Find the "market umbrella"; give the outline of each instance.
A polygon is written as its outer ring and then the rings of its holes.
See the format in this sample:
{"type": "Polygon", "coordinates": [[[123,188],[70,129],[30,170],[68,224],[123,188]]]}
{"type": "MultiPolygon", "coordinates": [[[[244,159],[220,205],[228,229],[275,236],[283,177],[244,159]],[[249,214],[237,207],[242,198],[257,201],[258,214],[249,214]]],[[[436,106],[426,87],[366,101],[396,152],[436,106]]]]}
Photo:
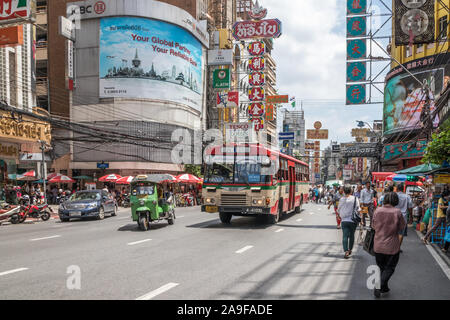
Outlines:
{"type": "Polygon", "coordinates": [[[50,180],[57,176],[63,175],[59,173],[51,173],[47,175],[47,180],[50,180]]]}
{"type": "Polygon", "coordinates": [[[30,181],[39,180],[36,178],[36,174],[35,170],[31,170],[21,175],[17,175],[17,180],[24,181],[30,181]]]}
{"type": "Polygon", "coordinates": [[[123,178],[119,175],[115,174],[111,174],[104,176],[100,178],[99,179],[100,182],[115,182],[121,178],[123,178]]]}
{"type": "Polygon", "coordinates": [[[403,182],[407,180],[407,175],[402,174],[398,174],[393,177],[393,181],[399,182],[403,182]]]}
{"type": "Polygon", "coordinates": [[[130,184],[134,177],[132,176],[126,176],[121,178],[116,181],[117,184],[130,184]]]}
{"type": "Polygon", "coordinates": [[[17,174],[8,174],[8,179],[13,180],[17,180],[17,174]]]}
{"type": "Polygon", "coordinates": [[[64,175],[59,175],[61,176],[57,176],[50,180],[49,179],[49,183],[75,183],[76,181],[69,177],[64,175]]]}
{"type": "Polygon", "coordinates": [[[183,183],[199,183],[202,181],[199,178],[191,174],[181,174],[176,177],[177,181],[183,183]]]}
{"type": "Polygon", "coordinates": [[[396,172],[398,174],[421,174],[440,168],[440,165],[433,164],[429,163],[425,164],[424,164],[409,168],[401,170],[396,172]]]}

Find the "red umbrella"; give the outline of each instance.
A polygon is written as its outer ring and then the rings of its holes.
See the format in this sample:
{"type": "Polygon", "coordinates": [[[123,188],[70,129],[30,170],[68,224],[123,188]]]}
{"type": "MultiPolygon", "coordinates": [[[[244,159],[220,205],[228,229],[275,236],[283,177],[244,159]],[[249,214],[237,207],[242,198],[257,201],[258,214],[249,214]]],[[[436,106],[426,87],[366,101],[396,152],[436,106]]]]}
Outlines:
{"type": "Polygon", "coordinates": [[[121,178],[123,178],[119,175],[114,174],[111,174],[104,176],[100,178],[99,179],[100,182],[116,182],[121,178]]]}
{"type": "Polygon", "coordinates": [[[190,174],[181,174],[176,177],[177,181],[183,183],[201,183],[202,180],[195,176],[190,174]]]}
{"type": "Polygon", "coordinates": [[[121,178],[116,181],[117,184],[130,184],[134,177],[132,176],[126,176],[121,178]]]}
{"type": "Polygon", "coordinates": [[[23,175],[23,176],[28,177],[36,177],[36,175],[35,170],[30,170],[32,171],[29,171],[24,174],[23,175]]]}
{"type": "Polygon", "coordinates": [[[76,181],[69,177],[64,175],[59,175],[49,180],[49,183],[75,183],[76,181]]]}
{"type": "Polygon", "coordinates": [[[58,176],[59,176],[63,175],[59,173],[51,173],[47,175],[47,180],[50,180],[58,176]]]}

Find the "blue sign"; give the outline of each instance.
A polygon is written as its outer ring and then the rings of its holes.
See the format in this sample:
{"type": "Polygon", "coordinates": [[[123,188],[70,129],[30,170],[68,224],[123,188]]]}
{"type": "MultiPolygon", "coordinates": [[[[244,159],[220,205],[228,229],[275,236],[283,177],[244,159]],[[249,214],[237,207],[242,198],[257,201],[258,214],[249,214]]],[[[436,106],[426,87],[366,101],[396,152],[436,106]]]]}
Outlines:
{"type": "Polygon", "coordinates": [[[366,17],[351,17],[347,18],[347,37],[361,37],[366,36],[367,29],[366,26],[366,17]]]}
{"type": "Polygon", "coordinates": [[[404,159],[419,158],[423,157],[427,143],[428,142],[420,139],[417,143],[413,143],[409,142],[392,144],[386,145],[384,147],[384,152],[383,159],[386,161],[390,160],[394,158],[397,159],[404,159]]]}
{"type": "Polygon", "coordinates": [[[347,40],[347,60],[352,60],[365,59],[367,54],[367,49],[366,40],[364,39],[354,39],[352,40],[347,40]]]}
{"type": "Polygon", "coordinates": [[[347,65],[347,82],[356,82],[365,81],[366,79],[366,63],[364,62],[348,62],[347,65]]]}
{"type": "Polygon", "coordinates": [[[283,133],[279,133],[279,140],[294,140],[295,136],[295,133],[293,132],[281,132],[283,133]]]}
{"type": "Polygon", "coordinates": [[[347,85],[346,96],[346,105],[365,104],[366,100],[366,90],[365,85],[347,85]]]}
{"type": "Polygon", "coordinates": [[[322,174],[317,174],[316,172],[315,177],[316,181],[318,179],[320,179],[321,175],[322,174]]]}
{"type": "Polygon", "coordinates": [[[109,167],[109,163],[97,163],[97,168],[102,169],[108,169],[109,167]]]}
{"type": "Polygon", "coordinates": [[[365,14],[367,9],[367,0],[347,0],[347,13],[348,15],[352,15],[365,14]]]}

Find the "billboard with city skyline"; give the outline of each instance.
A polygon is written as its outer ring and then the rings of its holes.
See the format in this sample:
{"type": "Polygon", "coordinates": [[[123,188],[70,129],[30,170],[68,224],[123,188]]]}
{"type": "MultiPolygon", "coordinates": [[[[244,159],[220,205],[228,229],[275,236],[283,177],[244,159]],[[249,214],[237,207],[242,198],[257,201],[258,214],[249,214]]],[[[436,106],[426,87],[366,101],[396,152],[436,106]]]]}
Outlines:
{"type": "Polygon", "coordinates": [[[187,105],[201,112],[203,91],[202,74],[203,70],[202,51],[202,44],[191,34],[182,28],[169,23],[150,19],[133,17],[115,17],[100,19],[100,97],[135,98],[145,98],[170,101],[187,105]]]}

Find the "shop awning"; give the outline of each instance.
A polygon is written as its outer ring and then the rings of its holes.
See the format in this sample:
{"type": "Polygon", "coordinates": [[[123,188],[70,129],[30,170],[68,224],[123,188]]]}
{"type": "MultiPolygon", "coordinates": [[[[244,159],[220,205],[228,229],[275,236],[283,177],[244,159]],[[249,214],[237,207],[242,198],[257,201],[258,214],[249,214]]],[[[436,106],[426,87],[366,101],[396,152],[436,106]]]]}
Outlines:
{"type": "Polygon", "coordinates": [[[395,172],[398,174],[418,175],[423,175],[428,172],[432,171],[441,167],[440,165],[432,164],[424,164],[420,165],[402,170],[395,172]]]}

